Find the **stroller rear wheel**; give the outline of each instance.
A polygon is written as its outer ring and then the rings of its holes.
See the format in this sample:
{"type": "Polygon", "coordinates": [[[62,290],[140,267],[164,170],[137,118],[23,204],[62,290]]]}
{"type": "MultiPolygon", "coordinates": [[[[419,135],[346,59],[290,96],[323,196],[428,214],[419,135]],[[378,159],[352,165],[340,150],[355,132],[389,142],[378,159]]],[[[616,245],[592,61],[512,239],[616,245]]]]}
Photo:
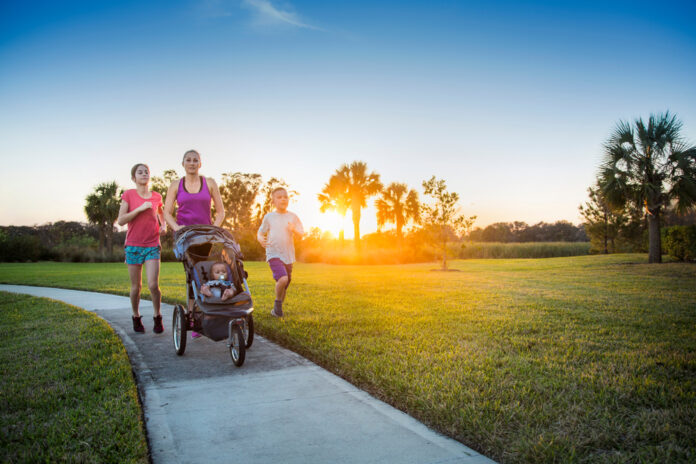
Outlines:
{"type": "Polygon", "coordinates": [[[250,348],[253,342],[254,334],[254,326],[253,315],[249,314],[244,320],[242,330],[244,337],[245,342],[245,346],[247,349],[250,348]]]}
{"type": "Polygon", "coordinates": [[[231,343],[229,349],[231,358],[235,366],[239,367],[243,365],[245,358],[246,345],[242,331],[239,325],[233,325],[231,332],[231,343]]]}
{"type": "Polygon", "coordinates": [[[176,354],[180,356],[184,354],[186,348],[187,320],[185,311],[182,305],[176,305],[174,309],[172,327],[173,341],[176,354]]]}

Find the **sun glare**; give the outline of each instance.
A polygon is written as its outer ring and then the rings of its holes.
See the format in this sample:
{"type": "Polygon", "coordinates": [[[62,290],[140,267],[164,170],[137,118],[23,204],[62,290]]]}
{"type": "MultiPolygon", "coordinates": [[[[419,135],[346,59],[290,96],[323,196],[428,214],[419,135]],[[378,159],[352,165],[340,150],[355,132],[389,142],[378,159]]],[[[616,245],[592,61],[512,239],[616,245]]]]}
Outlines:
{"type": "Polygon", "coordinates": [[[319,220],[316,226],[318,227],[323,231],[330,232],[333,236],[337,238],[344,224],[344,218],[337,213],[333,211],[327,211],[319,215],[319,220]]]}

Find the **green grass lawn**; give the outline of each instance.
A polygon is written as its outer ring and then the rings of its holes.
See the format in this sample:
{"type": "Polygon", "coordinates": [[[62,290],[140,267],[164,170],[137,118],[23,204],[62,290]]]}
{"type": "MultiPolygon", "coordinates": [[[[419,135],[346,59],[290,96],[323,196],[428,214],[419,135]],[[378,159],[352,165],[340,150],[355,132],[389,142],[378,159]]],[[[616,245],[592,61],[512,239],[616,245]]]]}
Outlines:
{"type": "Polygon", "coordinates": [[[3,462],[148,463],[148,452],[136,388],[127,354],[120,340],[104,320],[83,310],[50,300],[0,292],[0,430],[0,450],[3,462]]]}
{"type": "MultiPolygon", "coordinates": [[[[692,462],[696,461],[696,265],[679,263],[648,265],[645,254],[521,260],[480,260],[452,261],[451,266],[460,272],[432,272],[433,264],[378,266],[335,266],[323,264],[297,264],[285,307],[286,320],[275,320],[268,313],[273,300],[271,275],[265,263],[247,262],[250,285],[255,299],[257,331],[298,352],[446,434],[501,462],[692,462]]],[[[0,264],[0,282],[92,289],[126,295],[129,287],[125,264],[74,264],[0,264]]],[[[167,302],[182,302],[185,294],[183,270],[179,263],[164,263],[160,282],[167,302]]]]}

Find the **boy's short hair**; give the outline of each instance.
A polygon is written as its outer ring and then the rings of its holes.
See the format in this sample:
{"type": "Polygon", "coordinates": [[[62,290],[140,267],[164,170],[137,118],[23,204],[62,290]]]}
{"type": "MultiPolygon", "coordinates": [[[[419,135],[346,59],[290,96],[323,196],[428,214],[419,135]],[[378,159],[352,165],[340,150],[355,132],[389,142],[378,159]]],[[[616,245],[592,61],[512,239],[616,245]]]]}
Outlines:
{"type": "Polygon", "coordinates": [[[273,198],[276,192],[281,191],[281,190],[286,192],[287,195],[287,191],[285,187],[276,187],[276,188],[272,190],[271,194],[271,198],[273,198]]]}
{"type": "Polygon", "coordinates": [[[137,171],[138,167],[143,166],[148,169],[148,174],[150,171],[149,167],[147,164],[143,163],[138,163],[134,165],[131,170],[131,179],[134,179],[135,177],[135,172],[137,171]]]}

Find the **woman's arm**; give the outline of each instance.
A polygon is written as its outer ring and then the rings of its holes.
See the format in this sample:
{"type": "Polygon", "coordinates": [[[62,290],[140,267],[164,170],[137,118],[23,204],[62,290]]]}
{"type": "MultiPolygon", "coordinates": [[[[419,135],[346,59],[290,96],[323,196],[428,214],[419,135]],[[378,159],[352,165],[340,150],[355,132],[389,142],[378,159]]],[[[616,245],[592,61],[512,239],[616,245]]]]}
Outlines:
{"type": "Polygon", "coordinates": [[[117,220],[118,225],[122,226],[128,223],[133,220],[136,216],[147,209],[152,207],[152,203],[148,201],[149,202],[144,202],[141,206],[130,212],[128,212],[129,205],[126,201],[122,201],[120,208],[119,213],[117,220]]]}
{"type": "Polygon", "coordinates": [[[175,219],[172,214],[176,198],[178,191],[178,183],[175,179],[170,185],[167,192],[165,200],[163,215],[164,219],[171,229],[175,231],[179,230],[182,227],[177,224],[175,219]]]}
{"type": "Polygon", "coordinates": [[[218,185],[213,178],[207,178],[207,181],[212,199],[215,207],[215,217],[213,225],[220,227],[224,221],[225,215],[225,211],[218,185]]]}

